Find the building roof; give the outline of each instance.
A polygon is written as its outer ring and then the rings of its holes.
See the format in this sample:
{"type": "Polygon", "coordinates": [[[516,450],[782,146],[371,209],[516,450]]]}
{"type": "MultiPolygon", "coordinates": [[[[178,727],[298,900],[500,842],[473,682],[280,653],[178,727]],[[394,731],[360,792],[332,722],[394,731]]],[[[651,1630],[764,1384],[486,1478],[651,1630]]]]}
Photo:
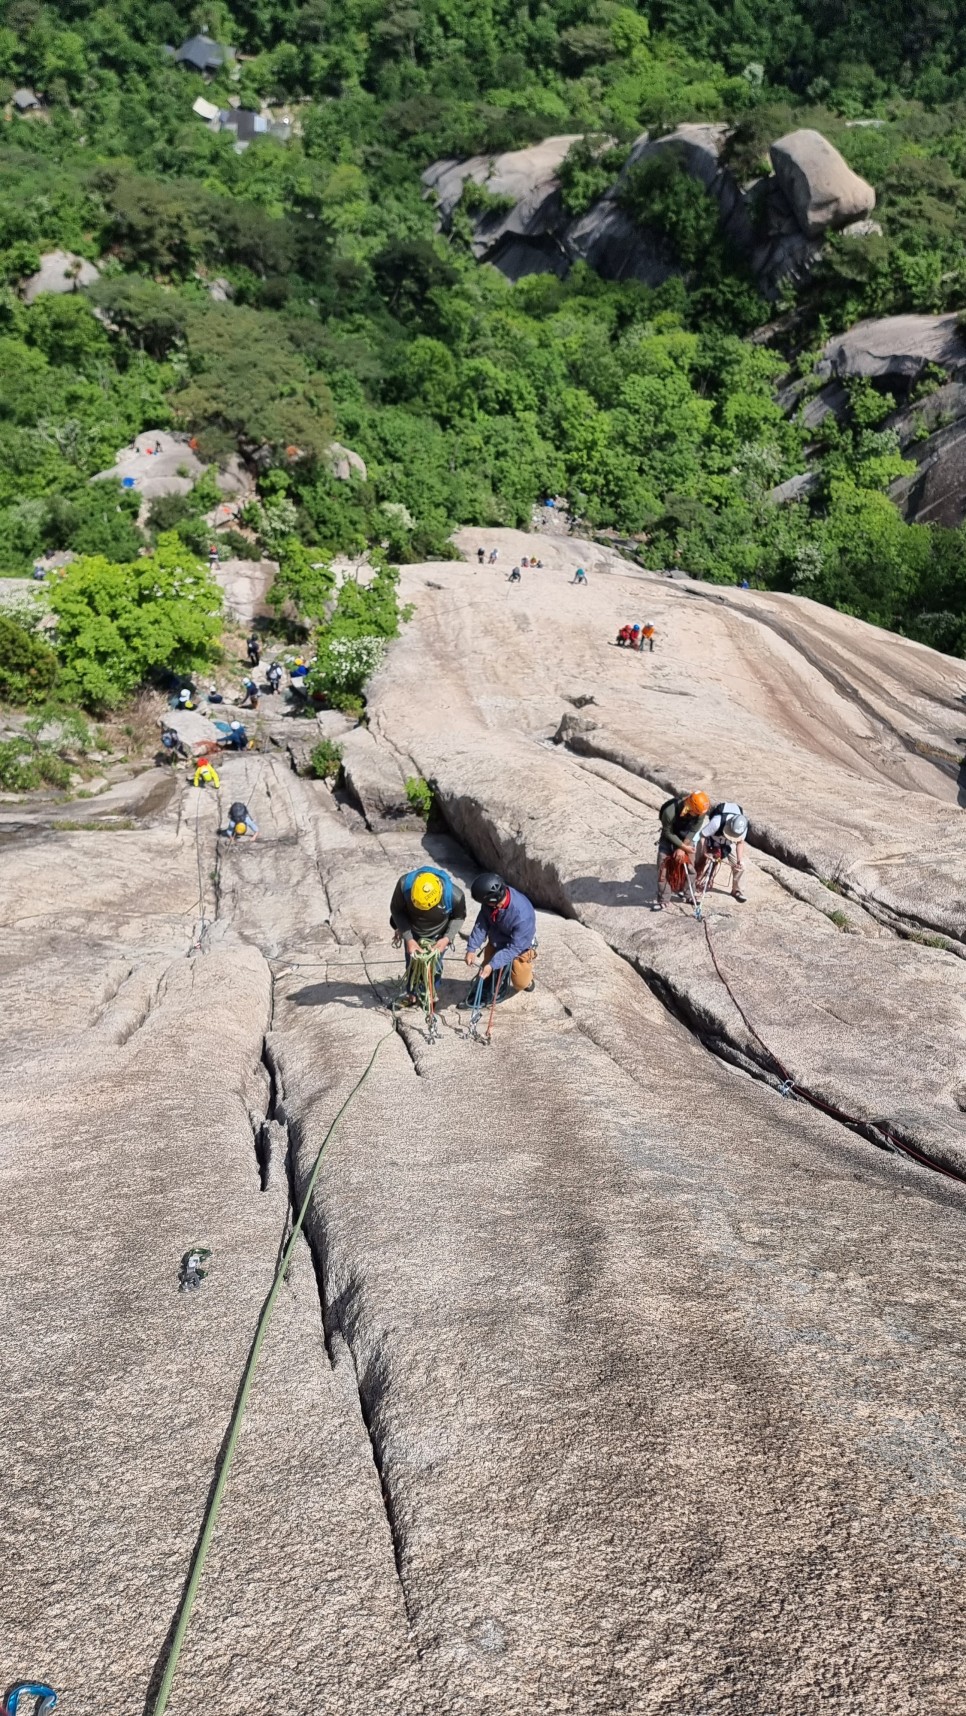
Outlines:
{"type": "Polygon", "coordinates": [[[262,114],[242,108],[231,110],[223,110],[220,114],[220,129],[235,131],[238,142],[249,142],[257,135],[266,133],[268,129],[268,120],[262,114]]]}
{"type": "Polygon", "coordinates": [[[40,98],[31,90],[27,88],[20,88],[13,93],[12,100],[15,106],[22,111],[40,105],[40,98]]]}
{"type": "Polygon", "coordinates": [[[174,55],[177,63],[186,64],[200,71],[214,71],[219,69],[234,57],[232,49],[216,42],[204,35],[199,34],[183,42],[174,55]]]}
{"type": "Polygon", "coordinates": [[[219,109],[217,104],[208,101],[204,98],[199,96],[193,104],[192,111],[207,122],[213,122],[219,118],[219,109]]]}

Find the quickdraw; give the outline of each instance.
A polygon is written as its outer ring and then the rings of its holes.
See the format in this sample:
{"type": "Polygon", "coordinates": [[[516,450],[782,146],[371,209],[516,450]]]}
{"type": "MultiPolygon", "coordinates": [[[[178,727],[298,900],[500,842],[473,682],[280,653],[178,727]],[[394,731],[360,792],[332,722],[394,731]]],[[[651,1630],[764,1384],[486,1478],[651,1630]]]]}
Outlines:
{"type": "Polygon", "coordinates": [[[21,1698],[32,1698],[36,1701],[34,1705],[34,1716],[46,1716],[53,1711],[58,1701],[57,1694],[52,1687],[45,1683],[26,1681],[20,1681],[10,1688],[5,1697],[3,1708],[3,1716],[18,1716],[21,1698]]]}
{"type": "Polygon", "coordinates": [[[494,1013],[504,978],[508,974],[505,966],[491,976],[492,996],[486,1030],[481,1034],[479,1027],[485,1005],[482,998],[484,981],[482,970],[478,981],[469,1023],[468,1035],[482,1046],[492,1046],[492,1030],[494,1013]]]}

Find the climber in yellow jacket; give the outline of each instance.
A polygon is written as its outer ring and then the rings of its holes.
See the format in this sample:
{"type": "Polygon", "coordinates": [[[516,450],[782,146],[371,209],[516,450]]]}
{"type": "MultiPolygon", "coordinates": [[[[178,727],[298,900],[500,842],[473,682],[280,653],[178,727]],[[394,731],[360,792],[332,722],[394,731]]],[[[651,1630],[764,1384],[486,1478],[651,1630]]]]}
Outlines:
{"type": "Polygon", "coordinates": [[[193,783],[194,787],[201,787],[212,786],[216,789],[220,787],[220,779],[211,762],[206,758],[201,758],[198,763],[195,771],[193,783]]]}

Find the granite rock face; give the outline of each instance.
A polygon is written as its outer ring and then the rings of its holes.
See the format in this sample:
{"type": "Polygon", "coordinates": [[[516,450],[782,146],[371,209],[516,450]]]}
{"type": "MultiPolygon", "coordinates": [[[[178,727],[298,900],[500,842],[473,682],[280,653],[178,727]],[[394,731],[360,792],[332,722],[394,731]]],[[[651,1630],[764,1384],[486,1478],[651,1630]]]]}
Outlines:
{"type": "MultiPolygon", "coordinates": [[[[403,594],[417,609],[371,688],[370,728],[343,738],[358,800],[294,775],[278,749],[223,758],[221,794],[195,792],[184,775],[140,776],[125,829],[56,829],[26,806],[0,805],[3,1209],[0,1435],[5,1452],[0,1625],[9,1675],[45,1673],[68,1711],[93,1712],[105,1686],[117,1716],[143,1716],[181,1595],[245,1360],[296,1199],[325,1146],[305,1234],[270,1326],[169,1710],[379,1716],[721,1713],[790,1716],[844,1705],[856,1716],[919,1716],[959,1716],[966,1693],[960,1578],[966,1330],[959,1276],[966,1189],[781,1091],[776,1055],[796,1082],[957,1171],[966,1167],[962,899],[966,892],[955,766],[964,666],[807,602],[650,578],[588,543],[474,530],[463,540],[546,561],[513,590],[495,570],[461,562],[403,569],[403,594]],[[496,1009],[490,1048],[469,1036],[461,948],[446,957],[439,1042],[430,1044],[422,1014],[388,1014],[403,973],[387,917],[395,877],[430,861],[466,882],[495,863],[539,903],[536,990],[496,1009]],[[743,801],[752,820],[743,907],[718,885],[701,925],[683,904],[650,914],[657,808],[671,787],[699,787],[743,801]],[[411,773],[435,779],[451,833],[394,819],[411,773]],[[216,832],[235,797],[252,808],[260,839],[227,847],[216,832]],[[614,649],[617,623],[636,618],[658,627],[653,656],[614,649]],[[200,1290],[178,1293],[180,1258],[197,1244],[213,1252],[200,1290]]],[[[283,744],[291,725],[273,709],[255,721],[264,744],[283,744]]]]}
{"type": "Polygon", "coordinates": [[[514,280],[531,272],[552,272],[563,278],[575,260],[585,261],[606,279],[636,279],[654,287],[682,268],[664,234],[632,219],[621,207],[620,193],[630,171],[640,163],[671,156],[682,172],[699,181],[718,204],[721,229],[729,244],[745,256],[763,294],[775,298],[786,277],[802,278],[820,255],[825,231],[847,227],[857,240],[882,232],[874,222],[858,219],[874,206],[874,191],[849,169],[840,154],[818,132],[800,131],[775,144],[775,175],[743,186],[727,164],[728,127],[722,124],[684,123],[659,138],[643,133],[632,145],[617,180],[583,213],[571,219],[563,205],[558,172],[577,136],[559,136],[515,152],[434,163],[422,176],[427,193],[436,196],[442,230],[448,230],[467,183],[482,187],[491,205],[470,206],[474,253],[514,280]]]}
{"type": "MultiPolygon", "coordinates": [[[[892,398],[895,408],[883,425],[896,433],[904,457],[916,465],[914,474],[895,480],[889,492],[910,521],[956,527],[966,520],[966,343],[956,313],[937,315],[904,315],[865,321],[828,341],[814,371],[824,384],[817,393],[805,394],[802,382],[791,385],[779,398],[788,411],[799,411],[805,428],[817,428],[830,415],[842,420],[849,408],[848,381],[858,379],[868,381],[892,398]],[[933,391],[917,396],[922,382],[933,382],[933,391]]],[[[775,493],[777,499],[795,498],[775,493]]]]}
{"type": "Polygon", "coordinates": [[[959,329],[959,316],[951,313],[940,315],[900,315],[858,323],[846,333],[829,340],[816,368],[817,375],[842,381],[854,378],[881,379],[891,382],[911,382],[919,379],[930,364],[955,372],[966,369],[966,343],[959,329]]]}
{"type": "Polygon", "coordinates": [[[99,268],[88,260],[61,250],[56,250],[42,255],[40,269],[25,281],[22,288],[22,293],[26,303],[31,304],[42,294],[62,295],[77,291],[97,280],[100,274],[99,268]]]}

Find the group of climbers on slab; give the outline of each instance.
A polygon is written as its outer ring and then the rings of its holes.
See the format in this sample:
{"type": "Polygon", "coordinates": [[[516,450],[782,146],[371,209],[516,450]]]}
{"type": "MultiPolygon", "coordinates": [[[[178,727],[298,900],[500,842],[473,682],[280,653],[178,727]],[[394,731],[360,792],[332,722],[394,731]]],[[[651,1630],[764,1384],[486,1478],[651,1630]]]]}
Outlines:
{"type": "MultiPolygon", "coordinates": [[[[524,894],[508,886],[501,876],[488,871],[476,877],[469,892],[480,909],[467,942],[466,966],[482,966],[466,998],[457,1004],[460,1011],[506,999],[512,994],[534,990],[532,967],[536,954],[536,918],[534,908],[524,894]]],[[[445,951],[454,943],[468,912],[462,888],[444,871],[433,866],[407,872],[397,880],[390,903],[390,921],[396,945],[402,944],[407,960],[407,988],[403,1004],[417,1005],[419,998],[410,980],[414,959],[423,950],[436,952],[432,967],[434,983],[440,979],[445,951]]]]}
{"type": "Polygon", "coordinates": [[[616,639],[617,646],[643,652],[646,647],[653,653],[655,640],[655,626],[649,623],[644,625],[638,622],[633,624],[626,624],[619,629],[616,639]]]}
{"type": "Polygon", "coordinates": [[[659,811],[660,829],[658,852],[657,894],[652,910],[664,910],[668,892],[677,896],[690,895],[696,902],[696,891],[711,867],[726,861],[731,869],[732,897],[743,904],[747,898],[741,888],[745,839],[748,833],[748,820],[740,805],[729,800],[713,804],[706,792],[698,791],[666,800],[659,811]]]}

